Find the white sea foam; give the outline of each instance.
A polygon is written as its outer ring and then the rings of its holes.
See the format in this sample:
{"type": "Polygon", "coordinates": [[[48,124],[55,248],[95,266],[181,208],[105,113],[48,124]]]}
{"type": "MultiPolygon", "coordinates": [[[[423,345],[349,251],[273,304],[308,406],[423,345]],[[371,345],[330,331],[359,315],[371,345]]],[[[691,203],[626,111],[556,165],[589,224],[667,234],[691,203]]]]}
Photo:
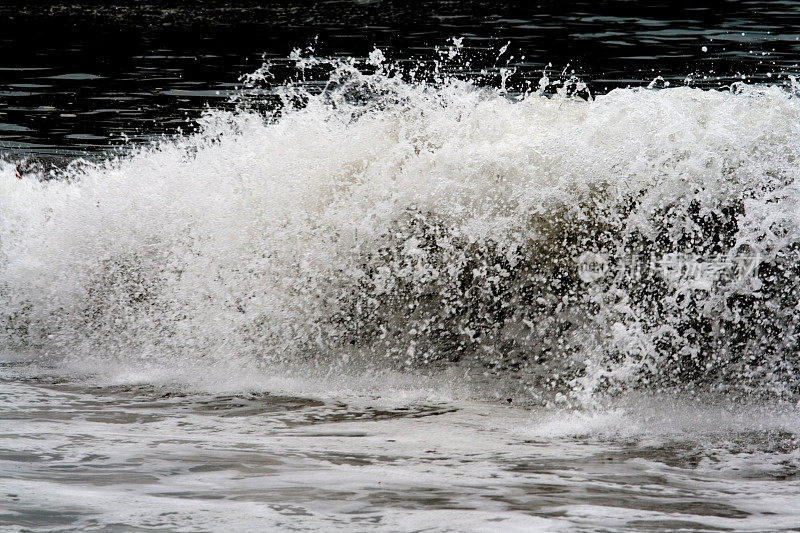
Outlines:
{"type": "Polygon", "coordinates": [[[378,73],[363,73],[349,63],[330,65],[326,89],[315,95],[293,85],[271,90],[283,99],[279,112],[265,116],[242,105],[241,112],[208,111],[198,133],[134,149],[129,155],[97,163],[76,163],[55,178],[29,173],[17,180],[13,162],[0,162],[0,334],[4,349],[82,371],[147,372],[189,381],[217,368],[255,381],[282,373],[350,369],[354,373],[396,369],[430,377],[446,370],[466,381],[498,379],[498,395],[514,394],[515,402],[592,402],[596,393],[625,391],[633,387],[713,387],[792,397],[797,392],[800,286],[797,270],[800,101],[783,88],[739,86],[728,92],[684,88],[616,90],[592,100],[530,93],[520,102],[471,83],[441,76],[433,83],[403,80],[375,54],[378,73]],[[627,258],[679,253],[700,257],[756,256],[756,277],[669,278],[649,271],[641,275],[619,268],[627,258]],[[586,250],[610,259],[617,275],[585,282],[575,261],[586,250]]]}
{"type": "Polygon", "coordinates": [[[0,392],[0,466],[3,475],[0,523],[40,530],[60,528],[164,528],[172,530],[266,529],[416,531],[569,531],[600,528],[733,529],[740,531],[790,530],[798,520],[797,450],[797,414],[777,415],[742,406],[739,410],[666,402],[595,413],[541,411],[461,401],[427,407],[418,403],[390,408],[346,405],[340,398],[327,402],[261,395],[166,394],[154,387],[87,387],[72,383],[48,384],[12,379],[4,367],[0,392]]]}

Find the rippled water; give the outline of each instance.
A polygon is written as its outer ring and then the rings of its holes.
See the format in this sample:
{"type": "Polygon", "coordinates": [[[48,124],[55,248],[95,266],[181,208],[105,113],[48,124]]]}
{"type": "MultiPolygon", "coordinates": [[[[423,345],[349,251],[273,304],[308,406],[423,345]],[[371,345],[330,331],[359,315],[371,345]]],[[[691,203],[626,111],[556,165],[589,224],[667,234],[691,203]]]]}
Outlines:
{"type": "Polygon", "coordinates": [[[266,6],[244,1],[205,0],[198,2],[165,1],[137,3],[134,8],[122,2],[72,2],[65,5],[11,1],[0,6],[0,144],[5,150],[39,155],[100,149],[121,142],[122,133],[131,138],[174,132],[207,105],[223,108],[240,75],[256,70],[264,56],[280,62],[293,48],[315,43],[319,54],[364,57],[377,45],[392,59],[433,58],[433,49],[452,36],[464,37],[467,48],[494,50],[510,41],[511,66],[520,67],[520,74],[537,79],[549,63],[555,72],[574,70],[598,94],[618,86],[643,86],[659,75],[682,85],[688,76],[694,86],[720,86],[742,77],[758,81],[774,80],[798,70],[800,8],[796,2],[721,1],[715,2],[565,2],[544,1],[522,5],[475,1],[435,2],[328,1],[320,2],[271,2],[266,6]]]}
{"type": "Polygon", "coordinates": [[[0,471],[3,477],[0,522],[34,530],[91,529],[252,530],[533,531],[628,531],[721,530],[754,531],[795,530],[800,519],[796,414],[743,410],[734,406],[715,407],[645,402],[635,407],[636,416],[620,410],[600,414],[551,413],[480,403],[419,400],[406,403],[391,397],[316,400],[258,392],[226,394],[180,393],[148,385],[89,386],[44,379],[19,379],[18,370],[5,368],[0,383],[0,471]]]}
{"type": "Polygon", "coordinates": [[[164,2],[78,2],[62,6],[13,2],[0,5],[0,326],[0,529],[12,531],[130,530],[553,531],[788,531],[800,529],[800,262],[800,88],[793,77],[800,71],[800,2],[542,3],[518,6],[493,2],[164,2]]]}

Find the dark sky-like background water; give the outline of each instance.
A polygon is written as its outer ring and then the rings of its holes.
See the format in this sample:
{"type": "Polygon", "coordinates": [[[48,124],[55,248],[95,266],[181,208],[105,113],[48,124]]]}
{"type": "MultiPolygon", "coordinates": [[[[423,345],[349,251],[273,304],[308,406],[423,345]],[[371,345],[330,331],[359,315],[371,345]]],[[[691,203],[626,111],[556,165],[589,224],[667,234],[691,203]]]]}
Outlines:
{"type": "Polygon", "coordinates": [[[507,58],[518,68],[517,79],[538,79],[550,63],[550,72],[574,71],[596,95],[617,87],[646,85],[659,74],[673,83],[720,88],[740,78],[757,83],[786,83],[787,76],[797,72],[800,47],[800,1],[645,2],[623,1],[598,2],[580,1],[496,2],[467,0],[432,2],[393,1],[235,2],[203,0],[132,2],[36,2],[11,0],[0,4],[0,149],[7,153],[70,156],[120,143],[123,133],[134,139],[175,132],[208,106],[224,106],[240,75],[256,70],[264,59],[284,62],[293,48],[315,43],[317,55],[365,57],[376,45],[392,60],[433,59],[435,47],[457,35],[473,53],[498,49],[510,41],[507,58]]]}

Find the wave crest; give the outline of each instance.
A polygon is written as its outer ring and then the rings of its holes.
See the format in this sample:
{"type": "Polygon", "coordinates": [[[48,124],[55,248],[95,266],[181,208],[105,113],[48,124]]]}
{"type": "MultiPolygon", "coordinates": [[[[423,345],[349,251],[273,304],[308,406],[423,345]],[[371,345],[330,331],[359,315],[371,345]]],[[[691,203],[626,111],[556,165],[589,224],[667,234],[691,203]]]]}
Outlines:
{"type": "Polygon", "coordinates": [[[619,89],[593,99],[530,92],[517,98],[455,78],[409,81],[375,57],[369,70],[349,62],[332,64],[325,86],[311,92],[295,84],[257,88],[265,70],[251,77],[237,112],[208,111],[196,133],[134,150],[131,154],[100,163],[76,165],[54,180],[33,172],[15,180],[12,163],[0,163],[0,338],[7,349],[32,351],[51,361],[145,361],[181,368],[234,359],[261,362],[266,372],[278,364],[341,364],[342,360],[432,372],[457,365],[478,380],[495,375],[530,401],[591,400],[596,394],[642,388],[710,388],[793,398],[799,393],[797,382],[800,305],[798,174],[800,103],[779,87],[738,86],[733,91],[619,89]]]}

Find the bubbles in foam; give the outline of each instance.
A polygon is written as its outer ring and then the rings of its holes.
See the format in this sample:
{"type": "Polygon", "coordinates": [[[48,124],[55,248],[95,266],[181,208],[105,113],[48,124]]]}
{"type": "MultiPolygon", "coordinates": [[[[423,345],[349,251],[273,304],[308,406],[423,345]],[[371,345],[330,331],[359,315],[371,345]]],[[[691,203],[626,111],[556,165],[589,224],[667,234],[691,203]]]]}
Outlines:
{"type": "MultiPolygon", "coordinates": [[[[541,95],[551,82],[518,101],[437,71],[431,80],[402,73],[374,52],[368,66],[305,57],[296,53],[304,76],[326,75],[325,89],[311,93],[300,85],[270,86],[267,67],[249,77],[237,112],[208,111],[195,134],[135,150],[129,155],[97,164],[77,164],[55,180],[28,173],[17,181],[8,162],[0,167],[0,331],[3,346],[54,361],[161,365],[179,373],[220,361],[269,373],[287,365],[346,368],[385,367],[430,373],[459,367],[466,379],[498,380],[521,401],[568,402],[639,387],[741,390],[788,397],[796,395],[799,287],[795,257],[798,249],[798,102],[779,87],[735,86],[729,93],[677,87],[659,91],[627,89],[583,101],[578,81],[551,97],[541,95]],[[726,276],[706,270],[702,277],[670,276],[651,266],[670,254],[708,265],[710,258],[751,257],[750,276],[726,276]],[[603,258],[611,275],[582,277],[578,258],[587,252],[603,258]],[[270,101],[266,116],[258,107],[270,101]]],[[[442,56],[462,46],[458,40],[442,56]]]]}

